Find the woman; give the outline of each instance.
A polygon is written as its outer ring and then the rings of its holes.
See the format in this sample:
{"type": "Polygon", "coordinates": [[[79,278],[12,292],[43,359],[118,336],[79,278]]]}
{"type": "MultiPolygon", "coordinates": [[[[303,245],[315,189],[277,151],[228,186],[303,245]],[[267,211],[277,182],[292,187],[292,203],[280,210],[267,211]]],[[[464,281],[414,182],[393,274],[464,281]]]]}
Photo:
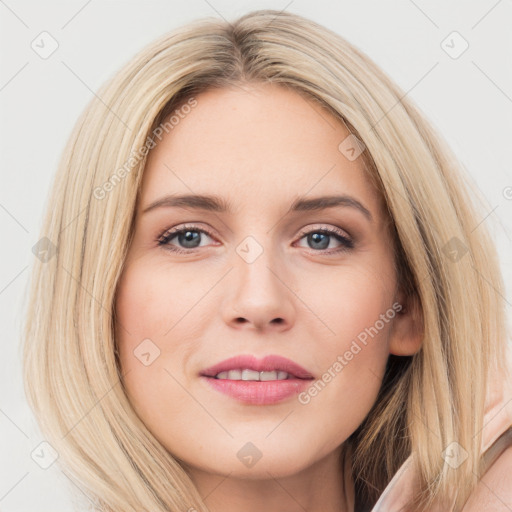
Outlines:
{"type": "Polygon", "coordinates": [[[508,510],[511,505],[512,418],[502,282],[496,252],[463,181],[455,158],[411,102],[367,57],[336,34],[298,15],[267,10],[249,13],[231,24],[203,19],[164,36],[141,52],[99,92],[75,127],[57,174],[42,235],[56,248],[56,255],[35,266],[25,336],[24,368],[28,399],[50,444],[57,450],[64,468],[101,511],[286,510],[388,511],[395,510],[508,510]]]}

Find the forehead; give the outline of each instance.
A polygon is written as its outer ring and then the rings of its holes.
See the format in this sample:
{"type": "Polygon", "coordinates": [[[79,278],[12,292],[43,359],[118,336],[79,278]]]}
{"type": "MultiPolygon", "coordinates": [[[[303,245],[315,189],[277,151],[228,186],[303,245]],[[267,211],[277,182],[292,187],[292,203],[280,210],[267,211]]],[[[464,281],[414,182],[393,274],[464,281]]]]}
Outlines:
{"type": "Polygon", "coordinates": [[[142,183],[141,198],[142,208],[165,194],[214,194],[225,197],[234,206],[266,203],[267,207],[307,195],[350,194],[369,204],[368,208],[377,214],[379,198],[364,171],[362,157],[350,160],[338,147],[350,134],[346,126],[318,103],[292,90],[273,84],[251,84],[207,91],[195,97],[197,104],[185,113],[175,117],[172,127],[149,153],[142,183]]]}

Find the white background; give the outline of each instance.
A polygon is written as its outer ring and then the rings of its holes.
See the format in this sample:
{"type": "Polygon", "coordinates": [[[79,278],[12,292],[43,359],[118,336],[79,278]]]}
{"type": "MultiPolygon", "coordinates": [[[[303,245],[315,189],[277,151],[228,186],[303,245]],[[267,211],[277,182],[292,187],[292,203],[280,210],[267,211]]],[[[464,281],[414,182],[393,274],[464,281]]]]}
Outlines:
{"type": "Polygon", "coordinates": [[[139,50],[158,36],[198,17],[211,16],[230,20],[253,9],[270,8],[302,14],[336,31],[365,52],[385,70],[419,106],[450,144],[486,198],[487,212],[480,221],[491,229],[497,243],[507,287],[507,312],[511,312],[512,244],[512,188],[512,136],[512,5],[510,0],[450,1],[399,0],[389,1],[329,1],[325,0],[241,1],[216,0],[162,1],[116,1],[112,0],[46,1],[0,0],[1,73],[0,78],[0,145],[1,149],[0,226],[1,233],[0,308],[2,333],[0,367],[0,512],[72,511],[85,508],[72,495],[80,494],[54,464],[44,471],[29,455],[43,439],[25,402],[21,379],[20,353],[21,308],[33,256],[31,248],[38,241],[42,214],[52,177],[62,150],[77,117],[96,90],[139,50]],[[31,47],[31,42],[43,31],[48,31],[60,46],[48,59],[42,59],[31,47]],[[440,44],[453,31],[458,31],[470,46],[458,59],[450,58],[440,44]]]}

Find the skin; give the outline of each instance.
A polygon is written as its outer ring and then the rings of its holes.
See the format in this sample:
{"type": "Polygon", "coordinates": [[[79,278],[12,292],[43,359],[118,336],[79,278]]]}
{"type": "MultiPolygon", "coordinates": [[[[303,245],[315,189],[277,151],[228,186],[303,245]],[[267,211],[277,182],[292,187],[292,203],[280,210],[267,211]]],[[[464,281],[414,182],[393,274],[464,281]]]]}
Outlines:
{"type": "Polygon", "coordinates": [[[476,512],[482,510],[497,512],[509,512],[512,508],[512,488],[510,484],[510,476],[512,469],[512,446],[509,446],[498,458],[483,476],[472,493],[464,507],[464,512],[476,512]]]}
{"type": "Polygon", "coordinates": [[[207,91],[196,97],[198,104],[149,153],[136,214],[135,232],[117,292],[117,339],[126,392],[136,411],[156,438],[184,464],[211,511],[353,511],[353,488],[349,472],[338,462],[347,438],[356,430],[375,402],[389,354],[411,355],[420,349],[418,308],[405,303],[395,275],[391,240],[382,200],[363,172],[362,156],[351,161],[337,148],[350,132],[324,108],[290,89],[268,84],[246,84],[239,86],[207,91]],[[251,354],[259,358],[272,353],[292,359],[319,379],[350,346],[358,334],[374,324],[397,301],[405,310],[390,320],[307,405],[299,402],[297,394],[274,405],[248,405],[211,389],[199,375],[202,370],[234,355],[251,354]],[[143,213],[146,207],[167,194],[215,194],[232,203],[233,213],[218,213],[190,208],[162,207],[143,213]],[[346,193],[361,202],[373,216],[371,223],[357,208],[344,206],[317,211],[288,212],[293,201],[300,196],[313,197],[346,193]],[[174,237],[165,247],[157,243],[163,233],[185,224],[209,231],[211,235],[194,232],[199,241],[194,245],[174,237]],[[323,228],[337,229],[353,241],[355,247],[334,254],[343,245],[332,235],[323,246],[306,235],[323,228]],[[250,264],[235,250],[248,235],[254,238],[264,252],[250,264]],[[149,338],[161,352],[147,367],[133,354],[142,340],[149,338]],[[236,454],[249,441],[263,454],[256,464],[247,468],[236,454]],[[189,252],[183,255],[169,251],[169,245],[189,252]]]}

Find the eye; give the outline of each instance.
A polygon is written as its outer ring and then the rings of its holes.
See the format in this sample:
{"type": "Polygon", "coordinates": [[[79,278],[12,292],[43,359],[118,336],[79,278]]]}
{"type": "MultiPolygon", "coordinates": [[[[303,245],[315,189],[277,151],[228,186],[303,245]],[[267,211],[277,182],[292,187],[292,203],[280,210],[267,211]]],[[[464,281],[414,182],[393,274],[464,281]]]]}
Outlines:
{"type": "Polygon", "coordinates": [[[177,253],[189,253],[200,246],[202,235],[211,236],[208,232],[195,226],[184,226],[184,227],[165,232],[161,235],[157,241],[159,246],[163,246],[167,249],[177,253]],[[182,249],[170,243],[175,237],[178,243],[183,245],[182,249]]]}
{"type": "Polygon", "coordinates": [[[302,233],[300,240],[306,238],[307,243],[312,245],[313,252],[326,252],[326,254],[335,254],[352,249],[354,245],[353,241],[340,230],[336,228],[324,228],[320,229],[315,229],[302,233]],[[340,244],[335,250],[326,251],[330,245],[333,238],[340,244]]]}
{"type": "MultiPolygon", "coordinates": [[[[335,254],[352,249],[354,247],[354,243],[344,232],[337,228],[322,228],[308,231],[302,232],[299,241],[305,238],[313,251],[328,254],[328,255],[335,254]],[[333,239],[340,245],[332,250],[327,250],[333,239]]],[[[189,254],[201,246],[201,240],[205,235],[209,238],[213,237],[208,231],[199,228],[194,225],[186,225],[178,229],[174,229],[164,232],[157,240],[159,246],[176,253],[189,254]],[[177,246],[171,243],[175,239],[181,245],[177,246]]]]}

